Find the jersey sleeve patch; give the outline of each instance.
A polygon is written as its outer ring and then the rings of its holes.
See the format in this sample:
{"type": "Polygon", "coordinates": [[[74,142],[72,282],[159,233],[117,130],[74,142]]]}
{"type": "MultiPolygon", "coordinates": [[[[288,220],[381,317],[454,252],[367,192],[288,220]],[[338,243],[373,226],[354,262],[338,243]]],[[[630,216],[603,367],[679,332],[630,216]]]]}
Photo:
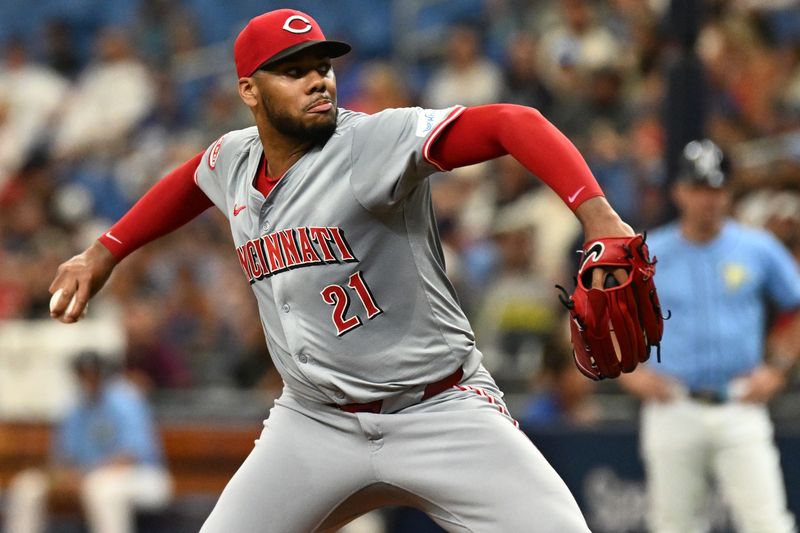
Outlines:
{"type": "Polygon", "coordinates": [[[216,141],[209,152],[208,159],[208,164],[209,168],[213,170],[215,168],[217,161],[225,135],[223,135],[216,141]]]}
{"type": "MultiPolygon", "coordinates": [[[[449,170],[434,160],[430,156],[430,149],[436,139],[443,130],[463,113],[466,108],[462,106],[457,106],[454,108],[434,112],[439,113],[439,117],[444,116],[432,130],[429,134],[423,146],[422,153],[423,159],[435,167],[440,171],[444,172],[449,170]]],[[[423,116],[427,116],[430,110],[423,110],[423,116]]],[[[419,131],[419,121],[418,123],[418,133],[419,131]]]]}
{"type": "Polygon", "coordinates": [[[421,109],[419,113],[415,132],[417,137],[425,137],[431,133],[437,123],[441,121],[445,117],[449,110],[445,109],[434,110],[430,109],[421,109]]]}

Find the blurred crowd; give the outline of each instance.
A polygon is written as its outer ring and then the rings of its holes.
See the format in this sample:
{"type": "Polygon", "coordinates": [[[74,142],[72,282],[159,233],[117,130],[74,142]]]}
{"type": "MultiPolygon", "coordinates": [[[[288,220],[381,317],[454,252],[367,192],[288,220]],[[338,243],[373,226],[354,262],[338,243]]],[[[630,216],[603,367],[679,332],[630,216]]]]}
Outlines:
{"type": "MultiPolygon", "coordinates": [[[[127,2],[131,13],[127,23],[81,27],[68,17],[42,17],[32,34],[4,33],[0,71],[0,320],[46,318],[50,283],[58,264],[99,236],[165,173],[203,149],[228,130],[250,126],[251,119],[236,92],[231,40],[248,18],[274,6],[242,2],[239,25],[220,41],[199,30],[216,15],[201,8],[209,2],[143,0],[127,2]]],[[[339,106],[369,113],[406,105],[437,107],[508,102],[536,107],[578,146],[616,210],[639,231],[655,227],[673,216],[665,158],[666,71],[683,51],[668,23],[668,0],[457,0],[413,3],[437,40],[431,49],[414,46],[419,33],[399,23],[400,9],[388,0],[375,2],[385,20],[335,26],[338,39],[374,42],[376,33],[385,40],[334,63],[339,85],[339,106]]],[[[581,423],[600,415],[590,403],[591,382],[572,383],[565,320],[553,284],[570,285],[581,228],[561,201],[511,158],[432,177],[433,195],[450,276],[473,323],[486,363],[509,392],[531,391],[533,401],[521,416],[544,422],[565,418],[581,423]]],[[[182,229],[134,253],[121,264],[101,298],[119,308],[127,336],[125,365],[145,387],[162,389],[220,386],[273,389],[279,385],[267,354],[254,300],[238,265],[225,219],[211,210],[182,229]]],[[[735,176],[736,217],[772,230],[800,257],[800,10],[793,1],[709,1],[695,49],[707,81],[707,134],[732,154],[737,169],[735,176]]],[[[331,2],[290,2],[314,15],[331,10],[331,2]]]]}

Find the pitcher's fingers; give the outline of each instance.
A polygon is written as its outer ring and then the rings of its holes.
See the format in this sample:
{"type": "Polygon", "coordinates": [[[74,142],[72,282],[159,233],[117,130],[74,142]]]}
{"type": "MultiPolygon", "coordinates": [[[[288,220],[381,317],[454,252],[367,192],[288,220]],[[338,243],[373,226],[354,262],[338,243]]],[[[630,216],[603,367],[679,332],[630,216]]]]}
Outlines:
{"type": "Polygon", "coordinates": [[[52,318],[63,319],[64,313],[72,298],[76,289],[76,282],[74,282],[70,285],[62,286],[56,289],[51,298],[50,305],[50,314],[52,318]]]}
{"type": "Polygon", "coordinates": [[[617,282],[617,285],[622,285],[628,278],[628,273],[624,268],[601,267],[594,267],[591,274],[592,279],[591,288],[600,288],[600,289],[608,287],[606,283],[606,277],[612,275],[617,282]]]}
{"type": "Polygon", "coordinates": [[[73,322],[79,320],[82,316],[84,310],[90,298],[90,284],[88,280],[84,280],[78,284],[77,291],[70,302],[65,313],[65,318],[73,322]]]}
{"type": "Polygon", "coordinates": [[[70,261],[60,264],[55,275],[48,289],[51,294],[53,294],[60,288],[74,288],[75,281],[71,280],[70,269],[67,265],[70,261]]]}
{"type": "Polygon", "coordinates": [[[591,287],[596,288],[602,289],[604,285],[604,282],[606,274],[606,270],[601,267],[594,267],[591,274],[592,278],[591,287]]]}
{"type": "Polygon", "coordinates": [[[63,288],[58,288],[52,295],[49,304],[49,308],[51,317],[55,317],[55,310],[60,300],[63,293],[63,288]]]}
{"type": "Polygon", "coordinates": [[[60,287],[61,283],[61,275],[60,268],[59,270],[48,288],[49,292],[54,295],[60,287]]]}

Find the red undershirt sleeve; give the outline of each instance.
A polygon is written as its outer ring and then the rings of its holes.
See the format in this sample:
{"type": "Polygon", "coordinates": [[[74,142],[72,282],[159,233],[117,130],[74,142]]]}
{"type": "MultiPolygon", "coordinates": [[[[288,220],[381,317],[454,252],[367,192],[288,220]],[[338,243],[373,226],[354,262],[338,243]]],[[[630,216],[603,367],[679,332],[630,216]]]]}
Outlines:
{"type": "Polygon", "coordinates": [[[205,152],[201,152],[168,174],[157,183],[118,221],[110,229],[98,239],[113,255],[118,262],[143,245],[176,229],[193,219],[213,205],[212,201],[207,197],[194,181],[194,175],[205,152]]]}
{"type": "Polygon", "coordinates": [[[468,108],[436,138],[428,156],[432,163],[442,168],[449,169],[475,164],[506,155],[511,155],[558,194],[567,206],[574,211],[577,207],[590,198],[604,194],[583,158],[573,144],[535,109],[511,104],[492,104],[468,108]]]}

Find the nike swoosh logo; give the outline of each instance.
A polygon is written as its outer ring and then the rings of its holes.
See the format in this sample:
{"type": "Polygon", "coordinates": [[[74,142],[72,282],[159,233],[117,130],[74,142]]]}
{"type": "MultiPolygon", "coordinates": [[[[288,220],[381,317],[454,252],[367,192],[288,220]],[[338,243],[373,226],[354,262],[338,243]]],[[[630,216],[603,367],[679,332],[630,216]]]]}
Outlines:
{"type": "Polygon", "coordinates": [[[247,208],[247,206],[245,205],[238,206],[234,205],[233,214],[235,216],[236,216],[243,210],[247,208]]]}
{"type": "Polygon", "coordinates": [[[585,188],[585,186],[581,186],[575,193],[569,196],[568,197],[568,201],[570,204],[574,202],[578,196],[585,188]]]}
{"type": "Polygon", "coordinates": [[[110,239],[120,244],[124,244],[119,239],[112,235],[110,231],[105,234],[109,239],[110,239]]]}

